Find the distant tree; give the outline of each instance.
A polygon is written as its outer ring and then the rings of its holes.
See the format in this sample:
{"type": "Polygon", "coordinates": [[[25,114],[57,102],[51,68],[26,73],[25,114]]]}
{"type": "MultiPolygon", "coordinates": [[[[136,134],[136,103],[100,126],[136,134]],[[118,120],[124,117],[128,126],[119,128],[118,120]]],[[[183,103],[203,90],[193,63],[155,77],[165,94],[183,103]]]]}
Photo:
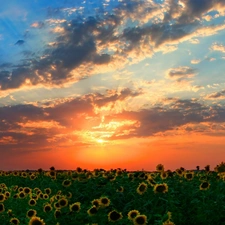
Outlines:
{"type": "Polygon", "coordinates": [[[199,171],[200,169],[200,167],[198,166],[196,166],[196,170],[199,171]]]}
{"type": "Polygon", "coordinates": [[[205,167],[205,171],[210,171],[210,165],[206,165],[205,167]]]}

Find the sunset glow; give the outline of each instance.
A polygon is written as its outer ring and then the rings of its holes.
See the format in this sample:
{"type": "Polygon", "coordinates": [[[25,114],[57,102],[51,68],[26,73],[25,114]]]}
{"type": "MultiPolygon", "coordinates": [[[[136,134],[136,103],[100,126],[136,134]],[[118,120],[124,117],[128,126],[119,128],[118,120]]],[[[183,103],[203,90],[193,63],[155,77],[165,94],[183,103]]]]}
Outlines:
{"type": "Polygon", "coordinates": [[[202,168],[209,164],[212,169],[225,158],[225,29],[225,2],[221,0],[208,1],[181,0],[177,1],[163,0],[145,0],[53,1],[14,0],[1,2],[0,14],[0,170],[33,169],[54,167],[58,169],[75,169],[79,166],[88,169],[101,168],[126,168],[130,170],[155,170],[156,164],[163,163],[166,169],[175,169],[182,166],[188,169],[195,169],[198,164],[202,168]]]}

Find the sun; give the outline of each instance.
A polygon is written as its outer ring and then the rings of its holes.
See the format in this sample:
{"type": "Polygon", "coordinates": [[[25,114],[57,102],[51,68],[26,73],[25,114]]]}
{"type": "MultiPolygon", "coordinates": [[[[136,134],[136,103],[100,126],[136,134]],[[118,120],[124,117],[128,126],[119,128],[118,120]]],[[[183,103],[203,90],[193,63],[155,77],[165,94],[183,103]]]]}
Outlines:
{"type": "Polygon", "coordinates": [[[104,141],[106,140],[101,139],[97,139],[97,142],[101,144],[107,141],[104,141]]]}

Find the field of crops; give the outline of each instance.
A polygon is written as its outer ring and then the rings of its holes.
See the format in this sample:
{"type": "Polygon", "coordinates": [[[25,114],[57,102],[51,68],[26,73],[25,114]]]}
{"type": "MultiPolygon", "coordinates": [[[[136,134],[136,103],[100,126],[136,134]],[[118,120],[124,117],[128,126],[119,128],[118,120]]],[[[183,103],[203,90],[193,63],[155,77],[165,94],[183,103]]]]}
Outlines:
{"type": "Polygon", "coordinates": [[[127,171],[119,168],[107,171],[103,169],[97,169],[90,171],[81,168],[71,171],[63,171],[57,170],[53,167],[48,171],[44,171],[40,169],[36,171],[0,171],[0,225],[14,224],[31,225],[79,225],[92,224],[104,225],[108,224],[129,225],[141,225],[145,224],[152,225],[197,225],[201,224],[210,225],[225,225],[225,177],[223,168],[224,164],[222,163],[213,170],[212,172],[207,165],[204,170],[187,171],[182,167],[174,171],[166,170],[165,172],[163,165],[159,164],[154,172],[140,171],[127,171]]]}

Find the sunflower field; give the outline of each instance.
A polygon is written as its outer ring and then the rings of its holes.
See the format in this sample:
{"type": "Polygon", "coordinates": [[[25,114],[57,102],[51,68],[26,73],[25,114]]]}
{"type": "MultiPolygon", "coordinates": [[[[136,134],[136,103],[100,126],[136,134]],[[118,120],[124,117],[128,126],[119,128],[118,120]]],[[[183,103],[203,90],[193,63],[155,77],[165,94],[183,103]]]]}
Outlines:
{"type": "Polygon", "coordinates": [[[118,168],[107,171],[103,169],[97,169],[90,171],[79,167],[75,170],[68,171],[56,170],[53,166],[47,171],[40,169],[36,171],[0,171],[0,225],[7,225],[11,224],[18,225],[95,225],[105,225],[109,224],[128,225],[196,225],[202,224],[211,225],[221,225],[225,224],[225,165],[223,162],[212,171],[207,165],[204,170],[186,170],[182,167],[174,171],[166,170],[162,164],[156,165],[156,171],[152,172],[144,171],[129,171],[118,168]]]}

